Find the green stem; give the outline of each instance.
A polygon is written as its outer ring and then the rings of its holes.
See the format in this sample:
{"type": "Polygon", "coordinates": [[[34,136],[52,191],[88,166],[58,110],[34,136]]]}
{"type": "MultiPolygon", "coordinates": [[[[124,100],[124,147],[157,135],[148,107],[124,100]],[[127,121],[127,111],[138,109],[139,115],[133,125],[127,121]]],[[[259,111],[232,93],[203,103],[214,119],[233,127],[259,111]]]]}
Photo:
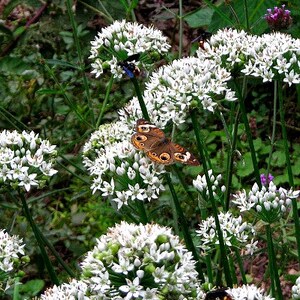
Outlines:
{"type": "Polygon", "coordinates": [[[237,138],[238,127],[239,125],[240,107],[238,106],[235,118],[232,136],[232,140],[230,144],[230,147],[227,159],[226,178],[226,182],[225,187],[226,185],[226,190],[224,195],[225,211],[228,211],[230,202],[230,198],[232,179],[233,173],[234,159],[234,155],[236,146],[237,138]]]}
{"type": "Polygon", "coordinates": [[[183,177],[183,174],[175,164],[171,166],[173,167],[172,168],[175,172],[180,182],[188,196],[190,200],[194,202],[195,197],[194,196],[189,189],[188,186],[185,181],[183,177]]]}
{"type": "Polygon", "coordinates": [[[248,7],[248,0],[244,0],[244,9],[245,15],[246,27],[246,31],[249,32],[250,32],[249,18],[248,7]]]}
{"type": "Polygon", "coordinates": [[[142,111],[143,116],[145,120],[150,121],[150,118],[144,101],[143,98],[138,82],[134,76],[131,80],[134,86],[139,103],[142,111]]]}
{"type": "Polygon", "coordinates": [[[86,1],[83,1],[79,0],[78,2],[90,9],[90,10],[94,12],[98,15],[106,19],[109,23],[113,23],[114,21],[113,17],[109,14],[102,2],[104,1],[97,1],[97,2],[101,7],[103,11],[100,10],[92,6],[87,4],[86,1]]]}
{"type": "Polygon", "coordinates": [[[180,59],[182,56],[183,40],[183,9],[182,0],[179,0],[179,31],[179,42],[178,55],[180,59]]]}
{"type": "Polygon", "coordinates": [[[82,115],[75,104],[72,101],[69,97],[60,83],[60,82],[50,67],[46,64],[43,65],[50,76],[54,81],[58,88],[62,94],[67,104],[71,109],[77,116],[79,120],[83,122],[88,127],[93,127],[82,115]]]}
{"type": "Polygon", "coordinates": [[[98,128],[100,126],[102,119],[103,116],[105,111],[106,105],[107,105],[110,94],[114,80],[113,74],[109,81],[105,96],[101,109],[98,119],[96,123],[96,128],[98,128]]]}
{"type": "Polygon", "coordinates": [[[235,82],[236,90],[239,95],[239,100],[241,112],[246,133],[247,137],[247,140],[249,144],[252,161],[256,182],[260,188],[262,187],[261,183],[259,170],[258,168],[258,164],[256,156],[256,153],[251,132],[247,115],[246,111],[245,102],[244,103],[245,96],[244,96],[246,89],[246,77],[245,75],[243,82],[243,91],[241,92],[238,84],[236,83],[235,82]]]}
{"type": "Polygon", "coordinates": [[[144,202],[139,200],[136,200],[137,205],[139,212],[140,222],[143,224],[147,224],[149,222],[148,219],[148,218],[145,207],[144,202]]]}
{"type": "Polygon", "coordinates": [[[193,255],[196,262],[196,269],[199,275],[200,280],[204,282],[204,276],[201,267],[198,252],[193,242],[192,238],[188,229],[188,225],[179,202],[179,200],[176,193],[170,177],[169,173],[164,173],[165,177],[171,193],[174,204],[176,208],[176,209],[183,234],[186,245],[188,250],[192,252],[193,255]]]}
{"type": "Polygon", "coordinates": [[[282,290],[281,289],[276,260],[273,241],[272,236],[272,230],[270,224],[266,224],[267,242],[268,250],[269,262],[269,266],[271,281],[271,286],[272,296],[276,296],[276,300],[283,300],[282,290]]]}
{"type": "Polygon", "coordinates": [[[60,264],[71,277],[75,278],[76,276],[76,275],[63,260],[59,254],[55,249],[51,243],[45,237],[39,229],[37,228],[38,231],[41,238],[45,244],[49,249],[55,257],[60,264]]]}
{"type": "Polygon", "coordinates": [[[15,277],[14,280],[14,287],[13,296],[13,300],[20,300],[19,290],[20,286],[20,277],[15,277]]]}
{"type": "Polygon", "coordinates": [[[240,254],[240,250],[238,248],[234,248],[235,254],[237,261],[240,271],[240,274],[242,278],[242,282],[245,284],[247,284],[247,281],[245,272],[242,259],[240,254]]]}
{"type": "Polygon", "coordinates": [[[277,98],[278,82],[276,79],[274,82],[274,89],[273,108],[273,121],[271,139],[271,148],[269,154],[267,169],[266,174],[267,178],[270,171],[271,162],[273,151],[275,141],[276,123],[277,105],[277,98]]]}
{"type": "Polygon", "coordinates": [[[71,6],[71,0],[66,0],[68,14],[70,19],[73,31],[73,36],[75,45],[77,52],[81,75],[83,79],[83,84],[89,109],[89,112],[91,117],[91,121],[93,125],[95,121],[94,116],[91,99],[89,89],[90,91],[89,86],[87,78],[85,71],[85,67],[84,62],[82,50],[79,42],[78,33],[78,29],[71,6]]]}
{"type": "Polygon", "coordinates": [[[21,199],[24,213],[32,229],[40,249],[43,260],[49,273],[49,275],[53,284],[59,285],[59,281],[49,258],[46,252],[43,241],[40,235],[40,233],[32,217],[25,198],[22,192],[18,192],[21,199]]]}
{"type": "Polygon", "coordinates": [[[19,131],[23,129],[25,130],[29,130],[29,128],[24,124],[20,121],[13,115],[3,107],[0,104],[0,112],[1,120],[6,119],[11,126],[17,130],[19,130],[19,131]]]}
{"type": "Polygon", "coordinates": [[[225,278],[228,287],[232,287],[232,280],[230,272],[228,259],[227,255],[223,236],[218,217],[218,211],[216,203],[213,194],[211,182],[209,177],[207,165],[206,160],[203,149],[204,144],[203,140],[200,135],[200,129],[197,120],[196,110],[191,110],[191,117],[196,138],[197,147],[200,155],[204,173],[206,178],[207,185],[209,193],[209,197],[212,207],[213,214],[215,221],[216,229],[218,236],[219,241],[223,267],[224,267],[225,278]]]}
{"type": "MultiPolygon", "coordinates": [[[[286,161],[288,173],[289,180],[289,184],[291,188],[294,188],[293,171],[292,171],[288,142],[286,127],[285,120],[285,111],[284,107],[283,98],[282,85],[278,85],[278,92],[279,104],[280,118],[282,133],[283,140],[285,152],[286,161]]],[[[300,226],[297,201],[296,199],[292,199],[293,220],[294,220],[297,245],[298,259],[298,260],[300,264],[300,226]]]]}

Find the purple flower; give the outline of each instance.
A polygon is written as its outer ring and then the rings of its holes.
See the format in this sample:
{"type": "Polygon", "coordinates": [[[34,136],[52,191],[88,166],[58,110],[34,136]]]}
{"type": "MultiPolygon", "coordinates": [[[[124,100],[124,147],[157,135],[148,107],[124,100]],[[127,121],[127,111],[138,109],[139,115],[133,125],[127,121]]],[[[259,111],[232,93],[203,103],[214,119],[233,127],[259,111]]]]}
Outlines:
{"type": "Polygon", "coordinates": [[[273,177],[272,174],[269,173],[267,177],[265,174],[261,174],[260,177],[262,185],[266,186],[267,185],[274,179],[274,175],[273,177]]]}
{"type": "Polygon", "coordinates": [[[292,18],[289,10],[285,10],[285,5],[281,5],[283,6],[280,8],[276,7],[275,6],[273,10],[271,9],[267,9],[267,14],[265,14],[265,18],[269,26],[272,30],[278,31],[282,29],[286,29],[290,26],[292,22],[292,18]]]}

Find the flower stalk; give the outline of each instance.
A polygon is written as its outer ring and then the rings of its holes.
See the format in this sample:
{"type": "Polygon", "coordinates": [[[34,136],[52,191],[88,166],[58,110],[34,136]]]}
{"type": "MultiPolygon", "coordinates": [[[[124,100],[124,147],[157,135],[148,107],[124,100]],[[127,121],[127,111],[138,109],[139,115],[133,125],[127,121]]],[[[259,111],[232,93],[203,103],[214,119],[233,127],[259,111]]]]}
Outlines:
{"type": "Polygon", "coordinates": [[[24,213],[25,216],[31,227],[40,249],[43,260],[48,271],[52,282],[57,285],[59,284],[59,281],[55,271],[45,249],[43,240],[40,234],[40,232],[33,219],[28,206],[25,198],[22,192],[18,192],[21,200],[24,213]]]}
{"type": "Polygon", "coordinates": [[[230,272],[229,264],[228,260],[223,236],[218,217],[218,210],[213,195],[212,187],[209,176],[208,171],[206,160],[204,153],[204,149],[203,145],[204,143],[200,135],[200,129],[197,120],[196,111],[192,109],[191,113],[191,117],[195,135],[196,139],[197,146],[201,159],[202,165],[203,163],[203,168],[207,183],[209,193],[209,197],[212,207],[213,214],[220,244],[220,254],[222,258],[222,262],[224,269],[225,277],[227,286],[232,287],[232,280],[230,272]]]}

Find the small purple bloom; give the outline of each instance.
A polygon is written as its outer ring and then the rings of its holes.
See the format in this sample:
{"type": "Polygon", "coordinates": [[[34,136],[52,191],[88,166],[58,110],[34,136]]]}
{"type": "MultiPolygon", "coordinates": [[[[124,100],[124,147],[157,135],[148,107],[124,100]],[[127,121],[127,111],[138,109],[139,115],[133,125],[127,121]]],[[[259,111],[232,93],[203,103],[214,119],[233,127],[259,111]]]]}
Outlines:
{"type": "Polygon", "coordinates": [[[265,174],[261,174],[260,177],[262,185],[266,186],[267,185],[272,181],[273,181],[274,177],[275,176],[271,176],[273,175],[269,173],[267,177],[265,174]]]}
{"type": "Polygon", "coordinates": [[[275,6],[273,10],[271,9],[267,9],[267,14],[265,14],[265,18],[270,28],[270,29],[278,31],[282,29],[286,29],[291,25],[292,21],[291,13],[290,11],[285,9],[285,5],[281,5],[283,6],[280,8],[276,7],[275,6]]]}

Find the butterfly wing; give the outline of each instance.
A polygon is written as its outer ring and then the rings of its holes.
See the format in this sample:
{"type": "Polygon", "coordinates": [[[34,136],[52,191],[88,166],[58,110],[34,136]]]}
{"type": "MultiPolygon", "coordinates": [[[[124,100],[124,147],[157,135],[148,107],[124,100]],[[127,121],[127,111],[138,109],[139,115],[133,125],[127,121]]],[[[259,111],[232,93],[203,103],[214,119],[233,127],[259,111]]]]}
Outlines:
{"type": "Polygon", "coordinates": [[[161,164],[168,165],[173,163],[178,162],[195,166],[199,165],[199,163],[195,156],[180,145],[172,142],[166,138],[164,132],[160,129],[154,125],[147,121],[143,119],[138,119],[136,126],[136,133],[132,135],[131,140],[132,144],[138,149],[144,151],[149,158],[153,161],[161,164]]]}
{"type": "Polygon", "coordinates": [[[162,143],[166,140],[164,132],[149,122],[143,119],[139,119],[137,122],[136,127],[136,133],[132,135],[131,140],[131,141],[135,148],[142,150],[146,152],[154,149],[158,147],[162,143]]]}

